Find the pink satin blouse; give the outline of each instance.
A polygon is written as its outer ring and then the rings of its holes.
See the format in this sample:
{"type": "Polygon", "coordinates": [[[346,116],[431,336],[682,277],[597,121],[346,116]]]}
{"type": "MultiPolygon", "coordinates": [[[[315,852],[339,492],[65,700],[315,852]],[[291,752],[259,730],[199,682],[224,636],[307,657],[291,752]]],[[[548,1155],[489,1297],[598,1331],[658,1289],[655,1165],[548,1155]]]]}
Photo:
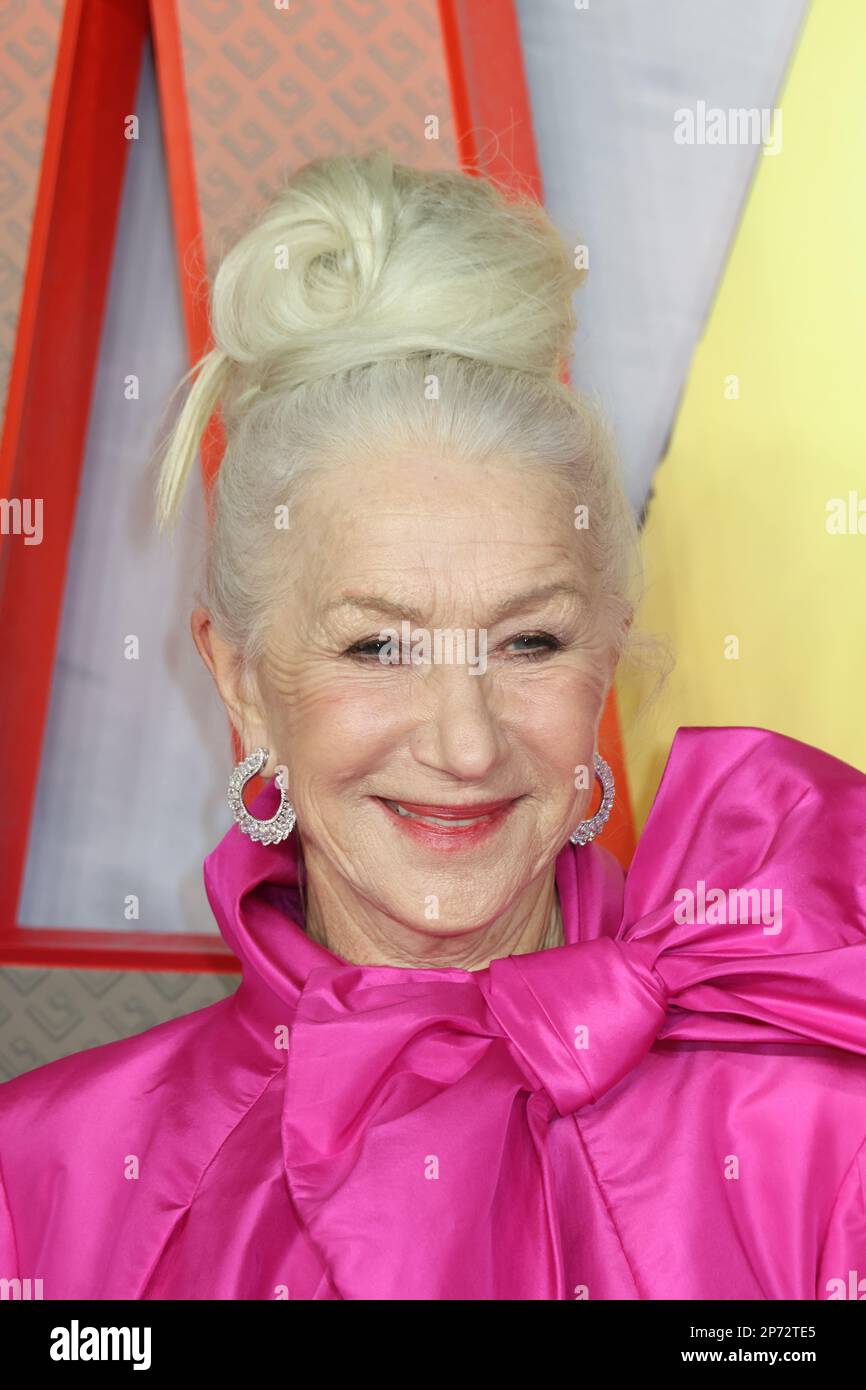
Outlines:
{"type": "MultiPolygon", "coordinates": [[[[562,947],[497,959],[484,971],[353,965],[310,940],[301,927],[296,836],[277,846],[256,845],[233,827],[205,861],[205,886],[221,932],[243,963],[243,981],[234,996],[184,1017],[38,1068],[0,1087],[0,1279],[42,1279],[46,1299],[866,1299],[866,775],[823,751],[753,726],[678,730],[656,796],[627,876],[600,842],[560,850],[555,867],[567,942],[562,947]]],[[[269,785],[253,808],[261,816],[275,808],[277,791],[269,785]]]]}

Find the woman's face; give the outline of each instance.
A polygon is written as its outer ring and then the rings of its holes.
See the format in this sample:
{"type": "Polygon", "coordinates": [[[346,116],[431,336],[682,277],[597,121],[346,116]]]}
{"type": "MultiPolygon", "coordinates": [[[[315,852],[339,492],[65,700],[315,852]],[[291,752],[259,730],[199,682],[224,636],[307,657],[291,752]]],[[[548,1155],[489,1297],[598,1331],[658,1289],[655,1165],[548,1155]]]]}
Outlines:
{"type": "Polygon", "coordinates": [[[292,603],[275,610],[258,684],[258,707],[271,770],[283,763],[312,882],[313,866],[342,879],[343,893],[397,921],[437,935],[492,923],[548,867],[594,799],[592,765],[597,723],[612,670],[607,634],[598,630],[597,610],[579,591],[585,566],[572,503],[560,483],[539,471],[505,462],[474,466],[417,456],[396,458],[356,471],[338,466],[321,474],[292,513],[290,529],[275,532],[292,576],[292,603]],[[588,767],[588,790],[579,776],[588,767]]]}

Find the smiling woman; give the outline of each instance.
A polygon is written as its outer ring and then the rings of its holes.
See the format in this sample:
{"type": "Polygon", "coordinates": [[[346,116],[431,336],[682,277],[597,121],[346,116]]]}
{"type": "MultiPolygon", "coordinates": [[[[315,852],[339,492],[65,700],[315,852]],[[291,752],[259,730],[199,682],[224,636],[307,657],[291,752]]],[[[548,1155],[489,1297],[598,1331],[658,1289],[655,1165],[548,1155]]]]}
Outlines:
{"type": "Polygon", "coordinates": [[[602,629],[603,602],[585,611],[568,576],[580,571],[582,535],[573,529],[569,496],[560,480],[502,458],[482,463],[387,450],[384,443],[363,467],[363,488],[353,487],[354,464],[327,467],[296,503],[293,544],[275,588],[290,582],[292,599],[276,603],[265,633],[265,656],[245,684],[236,658],[205,609],[196,614],[196,636],[246,747],[268,746],[274,767],[284,761],[304,851],[310,928],[347,959],[362,962],[486,965],[493,955],[535,949],[554,909],[550,844],[563,843],[579,820],[591,793],[575,785],[575,768],[591,764],[600,712],[613,670],[615,636],[602,629]],[[396,665],[379,659],[377,627],[400,611],[391,594],[402,594],[422,634],[477,628],[485,634],[485,678],[471,681],[467,663],[424,661],[396,665]],[[381,817],[384,802],[441,806],[464,818],[475,802],[508,802],[510,810],[470,835],[448,835],[449,863],[418,850],[444,840],[414,827],[396,840],[391,816],[381,817]],[[451,867],[458,848],[473,854],[471,878],[451,867]],[[352,599],[376,586],[382,598],[352,599]],[[396,852],[404,862],[397,876],[390,872],[396,852]],[[439,909],[434,922],[427,911],[431,894],[439,909]]]}
{"type": "Polygon", "coordinates": [[[541,208],[467,175],[410,170],[380,153],[315,161],[296,174],[222,261],[213,289],[214,348],[201,363],[161,468],[158,518],[170,524],[210,414],[222,407],[228,446],[215,486],[205,599],[192,615],[192,635],[244,748],[228,788],[236,824],[204,862],[208,897],[223,935],[244,965],[238,993],[216,1006],[20,1076],[0,1092],[0,1275],[43,1278],[46,1298],[548,1299],[827,1298],[866,1260],[866,891],[866,776],[815,748],[760,728],[679,729],[628,876],[598,841],[616,789],[596,746],[601,712],[619,662],[661,652],[632,623],[642,584],[637,530],[603,418],[560,380],[575,327],[571,298],[583,275],[541,208]],[[745,910],[719,914],[701,891],[708,881],[745,910]],[[259,770],[272,779],[248,808],[243,785],[259,770]],[[747,910],[771,894],[779,930],[747,910]],[[604,789],[601,810],[588,819],[594,772],[604,789]]]}
{"type": "Polygon", "coordinates": [[[215,348],[202,365],[159,478],[160,517],[170,521],[217,391],[226,417],[227,449],[216,487],[207,602],[193,617],[193,633],[245,748],[267,747],[266,776],[285,763],[302,849],[307,929],[350,961],[483,967],[496,955],[536,949],[558,912],[550,847],[565,842],[589,803],[598,724],[618,659],[643,640],[628,633],[641,582],[637,533],[603,420],[557,378],[570,353],[575,320],[570,297],[585,276],[536,202],[507,199],[483,179],[403,168],[382,151],[365,159],[320,160],[302,170],[225,257],[212,295],[215,348]],[[464,818],[474,802],[507,801],[511,809],[469,835],[399,826],[381,813],[388,803],[443,806],[464,818]],[[417,660],[388,660],[389,624],[408,625],[417,660]],[[481,634],[463,653],[441,643],[443,631],[481,634]],[[458,851],[472,855],[472,876],[453,870],[458,851]],[[482,643],[484,679],[468,681],[482,643]],[[578,528],[576,510],[585,508],[594,524],[578,528]],[[280,508],[288,509],[289,528],[273,526],[280,508]],[[447,844],[449,860],[422,851],[447,844]]]}

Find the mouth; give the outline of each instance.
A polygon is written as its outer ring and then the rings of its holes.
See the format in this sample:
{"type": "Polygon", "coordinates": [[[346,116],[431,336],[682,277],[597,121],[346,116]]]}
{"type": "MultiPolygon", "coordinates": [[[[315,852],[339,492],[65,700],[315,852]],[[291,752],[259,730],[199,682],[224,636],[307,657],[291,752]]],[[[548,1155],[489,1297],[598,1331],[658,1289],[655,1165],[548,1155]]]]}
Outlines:
{"type": "Polygon", "coordinates": [[[520,798],[506,798],[501,800],[458,805],[438,805],[423,803],[400,802],[381,797],[375,797],[393,822],[416,839],[441,846],[447,843],[476,843],[501,825],[520,798]]]}

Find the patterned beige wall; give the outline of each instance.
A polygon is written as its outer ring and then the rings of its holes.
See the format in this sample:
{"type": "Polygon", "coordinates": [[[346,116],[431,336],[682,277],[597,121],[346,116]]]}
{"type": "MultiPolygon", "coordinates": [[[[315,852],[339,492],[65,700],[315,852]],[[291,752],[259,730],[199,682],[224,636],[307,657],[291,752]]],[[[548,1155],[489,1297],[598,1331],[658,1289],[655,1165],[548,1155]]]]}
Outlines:
{"type": "Polygon", "coordinates": [[[179,0],[178,8],[206,262],[210,273],[219,254],[284,177],[314,156],[348,150],[358,153],[384,143],[398,160],[427,167],[452,167],[457,162],[449,85],[435,0],[292,0],[288,9],[276,9],[271,0],[179,0]]]}
{"type": "Polygon", "coordinates": [[[0,402],[5,408],[41,161],[63,7],[60,0],[0,0],[0,219],[0,402]]]}
{"type": "Polygon", "coordinates": [[[66,970],[7,968],[0,971],[0,1083],[60,1057],[138,1033],[157,1024],[219,1001],[237,988],[241,975],[194,974],[177,972],[118,972],[99,970],[66,970]]]}

